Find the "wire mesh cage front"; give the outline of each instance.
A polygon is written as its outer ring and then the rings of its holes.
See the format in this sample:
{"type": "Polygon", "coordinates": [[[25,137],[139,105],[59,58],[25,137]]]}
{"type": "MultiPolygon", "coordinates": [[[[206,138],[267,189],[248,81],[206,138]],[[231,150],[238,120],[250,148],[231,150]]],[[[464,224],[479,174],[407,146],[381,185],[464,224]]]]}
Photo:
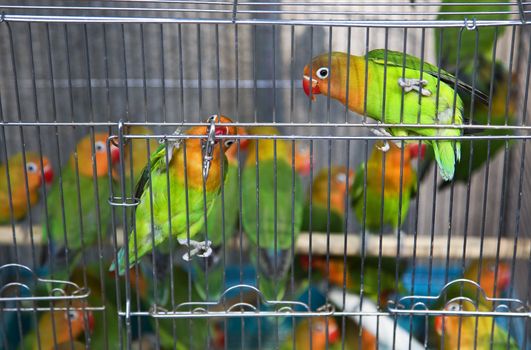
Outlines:
{"type": "Polygon", "coordinates": [[[99,2],[7,1],[0,5],[0,117],[0,240],[3,255],[0,259],[0,348],[127,348],[356,349],[388,348],[473,349],[529,348],[531,256],[529,184],[528,125],[530,57],[529,3],[522,1],[435,1],[341,2],[115,1],[99,2]]]}

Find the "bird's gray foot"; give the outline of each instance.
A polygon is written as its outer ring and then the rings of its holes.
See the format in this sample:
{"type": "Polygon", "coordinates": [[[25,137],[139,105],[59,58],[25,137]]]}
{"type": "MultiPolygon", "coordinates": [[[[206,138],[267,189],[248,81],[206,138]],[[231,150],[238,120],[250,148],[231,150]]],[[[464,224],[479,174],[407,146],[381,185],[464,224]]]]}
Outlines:
{"type": "Polygon", "coordinates": [[[422,80],[418,79],[399,78],[398,81],[398,85],[403,89],[405,93],[407,93],[413,90],[418,92],[422,95],[427,97],[431,95],[431,91],[423,88],[428,84],[428,81],[423,79],[422,80]]]}
{"type": "MultiPolygon", "coordinates": [[[[382,128],[370,128],[371,132],[377,136],[381,136],[388,137],[392,136],[389,132],[382,128]]],[[[383,146],[376,146],[379,150],[383,152],[387,152],[390,148],[389,144],[387,140],[383,140],[383,146]]]]}
{"type": "Polygon", "coordinates": [[[199,241],[184,239],[178,239],[178,242],[182,245],[187,246],[191,248],[189,252],[185,253],[182,258],[186,261],[190,261],[193,257],[193,256],[197,255],[198,257],[205,258],[209,257],[212,253],[212,249],[211,247],[212,243],[210,240],[204,241],[199,241]]]}

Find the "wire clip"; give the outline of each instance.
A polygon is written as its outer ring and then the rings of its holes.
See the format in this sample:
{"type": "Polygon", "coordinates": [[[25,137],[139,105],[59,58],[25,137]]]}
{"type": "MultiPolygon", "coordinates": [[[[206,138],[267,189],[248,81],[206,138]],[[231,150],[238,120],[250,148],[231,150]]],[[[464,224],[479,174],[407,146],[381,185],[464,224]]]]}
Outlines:
{"type": "Polygon", "coordinates": [[[203,146],[203,178],[205,182],[208,178],[211,162],[213,157],[212,155],[214,150],[215,140],[215,131],[216,133],[215,123],[218,115],[213,115],[209,117],[208,121],[210,124],[208,127],[208,136],[206,142],[203,146]]]}

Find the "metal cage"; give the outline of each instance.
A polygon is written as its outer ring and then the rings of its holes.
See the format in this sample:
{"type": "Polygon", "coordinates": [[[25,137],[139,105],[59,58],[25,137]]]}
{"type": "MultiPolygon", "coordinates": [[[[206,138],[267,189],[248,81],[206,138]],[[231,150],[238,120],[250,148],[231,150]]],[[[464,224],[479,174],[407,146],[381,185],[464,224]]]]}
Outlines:
{"type": "Polygon", "coordinates": [[[0,5],[0,276],[0,348],[254,349],[491,348],[530,349],[531,243],[529,160],[526,144],[531,127],[528,123],[531,62],[531,3],[524,1],[439,1],[435,0],[341,1],[236,1],[156,0],[48,1],[3,1],[0,5]],[[434,146],[445,142],[460,159],[450,182],[438,169],[434,146]],[[443,89],[452,90],[451,118],[438,112],[443,89]],[[108,271],[124,253],[125,274],[108,271]],[[318,67],[329,79],[326,86],[312,74],[318,67]],[[336,64],[334,51],[356,56],[336,64]],[[316,67],[313,58],[322,53],[329,63],[316,67]],[[436,119],[426,119],[434,96],[436,119]],[[414,68],[404,53],[417,57],[414,68]],[[232,149],[231,163],[221,160],[232,149]],[[355,65],[365,73],[350,73],[355,65]],[[419,78],[405,79],[413,70],[419,78]],[[373,58],[382,68],[370,67],[373,58]],[[223,125],[221,115],[232,118],[223,125]]]}

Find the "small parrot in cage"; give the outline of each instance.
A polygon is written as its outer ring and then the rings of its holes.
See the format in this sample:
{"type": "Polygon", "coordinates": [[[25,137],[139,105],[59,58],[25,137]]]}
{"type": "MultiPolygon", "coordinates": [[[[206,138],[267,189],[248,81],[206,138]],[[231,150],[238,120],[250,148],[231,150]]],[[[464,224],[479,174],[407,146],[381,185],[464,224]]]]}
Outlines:
{"type": "Polygon", "coordinates": [[[511,282],[511,273],[509,264],[502,261],[497,263],[495,259],[483,259],[481,263],[481,269],[479,265],[480,261],[475,259],[467,268],[464,274],[464,278],[474,281],[479,282],[479,284],[488,297],[492,298],[495,297],[500,297],[503,292],[508,288],[511,282]]]}
{"type": "Polygon", "coordinates": [[[340,327],[334,317],[317,317],[307,318],[302,319],[301,321],[297,322],[295,329],[295,339],[292,338],[290,330],[289,336],[282,344],[280,348],[282,350],[295,349],[322,350],[330,348],[341,341],[340,331],[340,327]],[[295,340],[295,348],[293,348],[293,340],[295,340]]]}
{"type": "MultiPolygon", "coordinates": [[[[203,255],[211,252],[210,242],[199,242],[192,240],[201,230],[215,200],[219,195],[222,181],[221,164],[226,161],[225,153],[235,141],[231,139],[213,139],[213,145],[206,139],[191,138],[160,145],[151,156],[149,167],[146,167],[137,185],[137,193],[135,197],[141,199],[135,211],[136,229],[130,233],[128,250],[129,267],[134,266],[142,256],[152,251],[153,248],[166,242],[171,234],[183,245],[189,245],[191,250],[182,257],[189,260],[195,254],[203,255]],[[171,211],[171,221],[168,215],[171,211]],[[170,193],[168,197],[168,185],[170,193]]],[[[211,133],[209,127],[199,126],[190,128],[185,135],[236,135],[237,127],[222,125],[233,121],[227,117],[214,115],[206,120],[213,128],[211,133]]],[[[124,275],[126,267],[125,249],[121,248],[118,254],[118,260],[111,265],[110,270],[114,271],[118,266],[119,275],[124,275]]]]}
{"type": "MultiPolygon", "coordinates": [[[[332,166],[330,170],[325,168],[319,171],[314,180],[312,185],[311,198],[311,231],[316,232],[343,232],[345,228],[345,213],[348,206],[347,199],[347,193],[351,185],[354,181],[354,171],[346,168],[345,166],[332,166]],[[330,220],[327,219],[330,213],[330,220]]],[[[303,226],[303,230],[308,231],[310,227],[310,201],[308,200],[304,209],[303,226]]]]}
{"type": "MultiPolygon", "coordinates": [[[[193,261],[193,266],[195,274],[194,283],[197,291],[205,301],[206,299],[206,292],[205,288],[207,284],[205,280],[206,275],[208,275],[208,286],[209,292],[208,299],[217,299],[223,291],[223,272],[218,268],[221,268],[223,243],[229,240],[235,233],[238,229],[238,217],[240,210],[240,193],[239,168],[239,156],[247,148],[248,140],[242,139],[239,143],[239,148],[236,143],[229,149],[225,153],[228,162],[228,166],[222,170],[226,173],[224,183],[219,196],[215,199],[211,210],[208,215],[206,224],[201,231],[201,233],[208,235],[208,239],[212,242],[212,247],[213,253],[206,259],[197,259],[193,261]],[[206,263],[208,267],[208,271],[205,275],[206,263]]],[[[238,128],[238,135],[245,135],[246,133],[244,128],[238,128]]]]}
{"type": "Polygon", "coordinates": [[[363,222],[365,213],[365,228],[372,233],[381,233],[387,224],[393,232],[399,227],[399,223],[403,224],[407,216],[411,200],[416,195],[417,187],[417,176],[411,160],[423,154],[425,145],[407,144],[403,151],[394,144],[389,144],[389,149],[385,154],[385,172],[384,174],[383,161],[384,153],[379,148],[381,144],[376,143],[366,164],[361,164],[356,174],[356,179],[351,189],[351,203],[361,226],[363,222]],[[365,166],[367,166],[367,179],[365,183],[365,166]],[[381,215],[383,205],[383,218],[381,215]],[[383,195],[382,192],[382,181],[383,183],[383,195]],[[399,182],[402,177],[402,184],[399,182]]]}
{"type": "MultiPolygon", "coordinates": [[[[303,197],[301,179],[293,161],[295,149],[294,144],[284,140],[251,140],[248,149],[248,154],[242,174],[242,220],[244,231],[250,243],[249,252],[257,267],[258,281],[259,288],[266,297],[273,300],[281,299],[285,291],[285,279],[292,263],[292,247],[296,242],[302,226],[303,206],[303,197]]],[[[274,136],[279,134],[278,130],[270,127],[248,129],[249,134],[274,136]]]]}
{"type": "Polygon", "coordinates": [[[74,152],[61,171],[59,181],[54,182],[47,196],[47,222],[43,222],[43,241],[49,243],[52,256],[48,256],[48,263],[54,263],[56,268],[60,269],[67,254],[72,257],[70,261],[70,267],[74,267],[81,249],[92,246],[97,242],[99,234],[104,235],[111,221],[111,212],[108,202],[110,196],[109,175],[113,170],[108,166],[118,163],[120,156],[119,149],[112,145],[107,149],[107,141],[108,135],[104,133],[95,133],[93,138],[89,135],[79,141],[74,152]]]}
{"type": "MultiPolygon", "coordinates": [[[[368,52],[366,56],[350,56],[341,52],[326,53],[313,58],[310,64],[304,68],[303,85],[305,93],[315,99],[315,95],[324,94],[344,104],[348,102],[348,109],[361,115],[365,113],[374,120],[390,124],[406,123],[413,124],[461,125],[463,121],[463,103],[460,96],[454,90],[455,83],[460,88],[475,94],[484,101],[489,101],[486,96],[469,85],[459,80],[449,73],[416,57],[394,51],[378,49],[368,52]],[[349,82],[348,96],[346,96],[347,77],[349,82]]],[[[460,142],[455,140],[441,139],[425,141],[432,145],[441,176],[446,182],[453,178],[456,164],[461,157],[460,142]]],[[[457,128],[427,128],[389,127],[372,129],[375,134],[383,136],[424,136],[457,137],[462,135],[462,130],[457,128]]],[[[383,147],[384,151],[389,148],[387,141],[383,147]]]]}
{"type": "Polygon", "coordinates": [[[70,345],[78,339],[84,340],[83,335],[88,332],[92,332],[94,328],[94,317],[92,311],[85,311],[81,310],[87,306],[84,302],[78,300],[74,300],[69,304],[63,301],[54,303],[54,311],[46,311],[40,317],[37,326],[38,330],[33,330],[24,336],[18,349],[55,349],[60,346],[69,346],[65,348],[70,349],[70,345]]]}
{"type": "Polygon", "coordinates": [[[25,152],[25,162],[22,153],[17,153],[9,158],[7,164],[0,165],[0,224],[4,224],[9,223],[12,217],[15,221],[23,219],[27,215],[29,207],[35,205],[39,199],[39,191],[44,180],[45,184],[50,184],[53,179],[53,171],[48,158],[42,156],[42,169],[39,155],[31,152],[25,152]],[[9,187],[7,175],[9,174],[9,187]],[[6,166],[10,169],[7,172],[6,166]],[[12,203],[10,208],[10,198],[12,203]]]}
{"type": "MultiPolygon", "coordinates": [[[[436,315],[432,323],[432,328],[438,336],[439,342],[437,345],[444,343],[444,349],[520,349],[513,337],[508,334],[506,330],[499,326],[496,322],[494,317],[485,315],[477,317],[462,317],[451,315],[436,315]]],[[[485,300],[477,289],[466,284],[455,284],[446,289],[445,298],[441,297],[439,301],[432,309],[444,309],[445,311],[460,312],[484,312],[493,311],[492,305],[485,300]],[[446,301],[446,305],[440,305],[446,301]]]]}

